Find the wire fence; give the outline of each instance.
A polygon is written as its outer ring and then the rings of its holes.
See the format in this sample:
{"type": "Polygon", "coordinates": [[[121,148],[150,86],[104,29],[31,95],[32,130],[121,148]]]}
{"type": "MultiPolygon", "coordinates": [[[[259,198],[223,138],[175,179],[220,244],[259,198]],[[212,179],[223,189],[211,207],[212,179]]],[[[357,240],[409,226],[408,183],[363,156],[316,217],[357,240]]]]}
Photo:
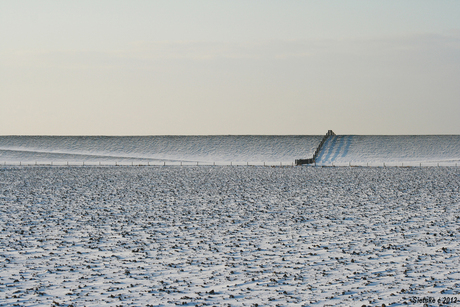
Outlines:
{"type": "Polygon", "coordinates": [[[320,163],[296,166],[293,161],[269,162],[230,162],[210,162],[188,161],[119,161],[108,162],[106,161],[4,161],[0,166],[75,166],[102,166],[106,167],[111,166],[196,166],[258,166],[281,167],[367,167],[451,167],[457,167],[460,162],[456,161],[424,162],[357,162],[335,163],[320,163]]]}
{"type": "Polygon", "coordinates": [[[39,161],[6,161],[1,164],[3,166],[284,166],[294,166],[294,162],[285,161],[277,162],[270,161],[268,162],[231,162],[223,161],[218,162],[188,161],[140,161],[109,161],[111,162],[103,161],[39,161]]]}
{"type": "Polygon", "coordinates": [[[438,161],[418,162],[407,161],[405,162],[362,162],[332,163],[315,164],[312,166],[321,167],[384,167],[382,168],[391,167],[457,167],[460,162],[450,161],[444,161],[436,162],[438,161]]]}

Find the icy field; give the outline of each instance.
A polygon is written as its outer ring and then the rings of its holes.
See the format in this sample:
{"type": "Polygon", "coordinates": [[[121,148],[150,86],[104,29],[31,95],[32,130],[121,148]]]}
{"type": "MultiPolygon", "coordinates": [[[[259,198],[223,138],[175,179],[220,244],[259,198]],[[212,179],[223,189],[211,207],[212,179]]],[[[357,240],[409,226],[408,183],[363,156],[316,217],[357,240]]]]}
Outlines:
{"type": "Polygon", "coordinates": [[[255,304],[275,306],[385,306],[424,305],[410,301],[426,297],[460,299],[460,193],[460,169],[452,167],[398,168],[229,167],[168,167],[0,167],[0,305],[41,306],[90,306],[111,305],[133,306],[212,305],[251,306],[255,304]]]}

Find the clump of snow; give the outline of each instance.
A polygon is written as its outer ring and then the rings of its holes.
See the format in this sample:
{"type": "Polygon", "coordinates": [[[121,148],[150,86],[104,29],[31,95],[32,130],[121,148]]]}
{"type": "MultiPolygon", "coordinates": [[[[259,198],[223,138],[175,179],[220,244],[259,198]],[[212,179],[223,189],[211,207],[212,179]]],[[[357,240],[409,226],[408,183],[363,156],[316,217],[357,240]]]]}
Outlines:
{"type": "Polygon", "coordinates": [[[8,306],[67,305],[89,306],[144,305],[222,305],[363,306],[401,306],[415,297],[460,297],[459,269],[460,169],[451,167],[417,168],[211,167],[0,167],[0,303],[8,306]]]}

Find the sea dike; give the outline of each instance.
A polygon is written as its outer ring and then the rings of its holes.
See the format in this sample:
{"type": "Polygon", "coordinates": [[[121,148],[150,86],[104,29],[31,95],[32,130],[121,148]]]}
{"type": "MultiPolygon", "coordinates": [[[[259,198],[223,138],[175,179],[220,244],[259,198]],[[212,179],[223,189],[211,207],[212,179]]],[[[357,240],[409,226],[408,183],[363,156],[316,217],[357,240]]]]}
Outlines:
{"type": "MultiPolygon", "coordinates": [[[[132,165],[175,165],[218,164],[233,165],[237,164],[276,165],[292,165],[296,159],[312,158],[323,137],[319,136],[125,136],[0,136],[0,164],[26,165],[43,164],[65,165],[68,163],[76,165],[102,164],[113,165],[117,164],[132,165]]],[[[372,136],[350,135],[331,135],[325,141],[320,151],[316,153],[316,165],[369,165],[381,166],[385,163],[401,166],[402,162],[416,167],[421,163],[427,165],[454,165],[460,161],[460,135],[424,136],[372,136]]]]}

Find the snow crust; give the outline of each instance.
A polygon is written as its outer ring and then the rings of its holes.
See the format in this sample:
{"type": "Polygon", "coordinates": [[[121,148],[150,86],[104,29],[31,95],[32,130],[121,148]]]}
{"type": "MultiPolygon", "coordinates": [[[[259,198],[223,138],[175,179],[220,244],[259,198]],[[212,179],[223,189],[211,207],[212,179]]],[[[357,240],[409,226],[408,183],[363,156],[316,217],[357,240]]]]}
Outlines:
{"type": "Polygon", "coordinates": [[[414,297],[460,297],[459,249],[460,245],[460,169],[453,167],[400,168],[324,167],[247,167],[213,166],[184,167],[0,167],[0,305],[41,306],[102,306],[168,306],[184,304],[190,306],[250,306],[254,304],[275,306],[404,306],[414,297]]]}

